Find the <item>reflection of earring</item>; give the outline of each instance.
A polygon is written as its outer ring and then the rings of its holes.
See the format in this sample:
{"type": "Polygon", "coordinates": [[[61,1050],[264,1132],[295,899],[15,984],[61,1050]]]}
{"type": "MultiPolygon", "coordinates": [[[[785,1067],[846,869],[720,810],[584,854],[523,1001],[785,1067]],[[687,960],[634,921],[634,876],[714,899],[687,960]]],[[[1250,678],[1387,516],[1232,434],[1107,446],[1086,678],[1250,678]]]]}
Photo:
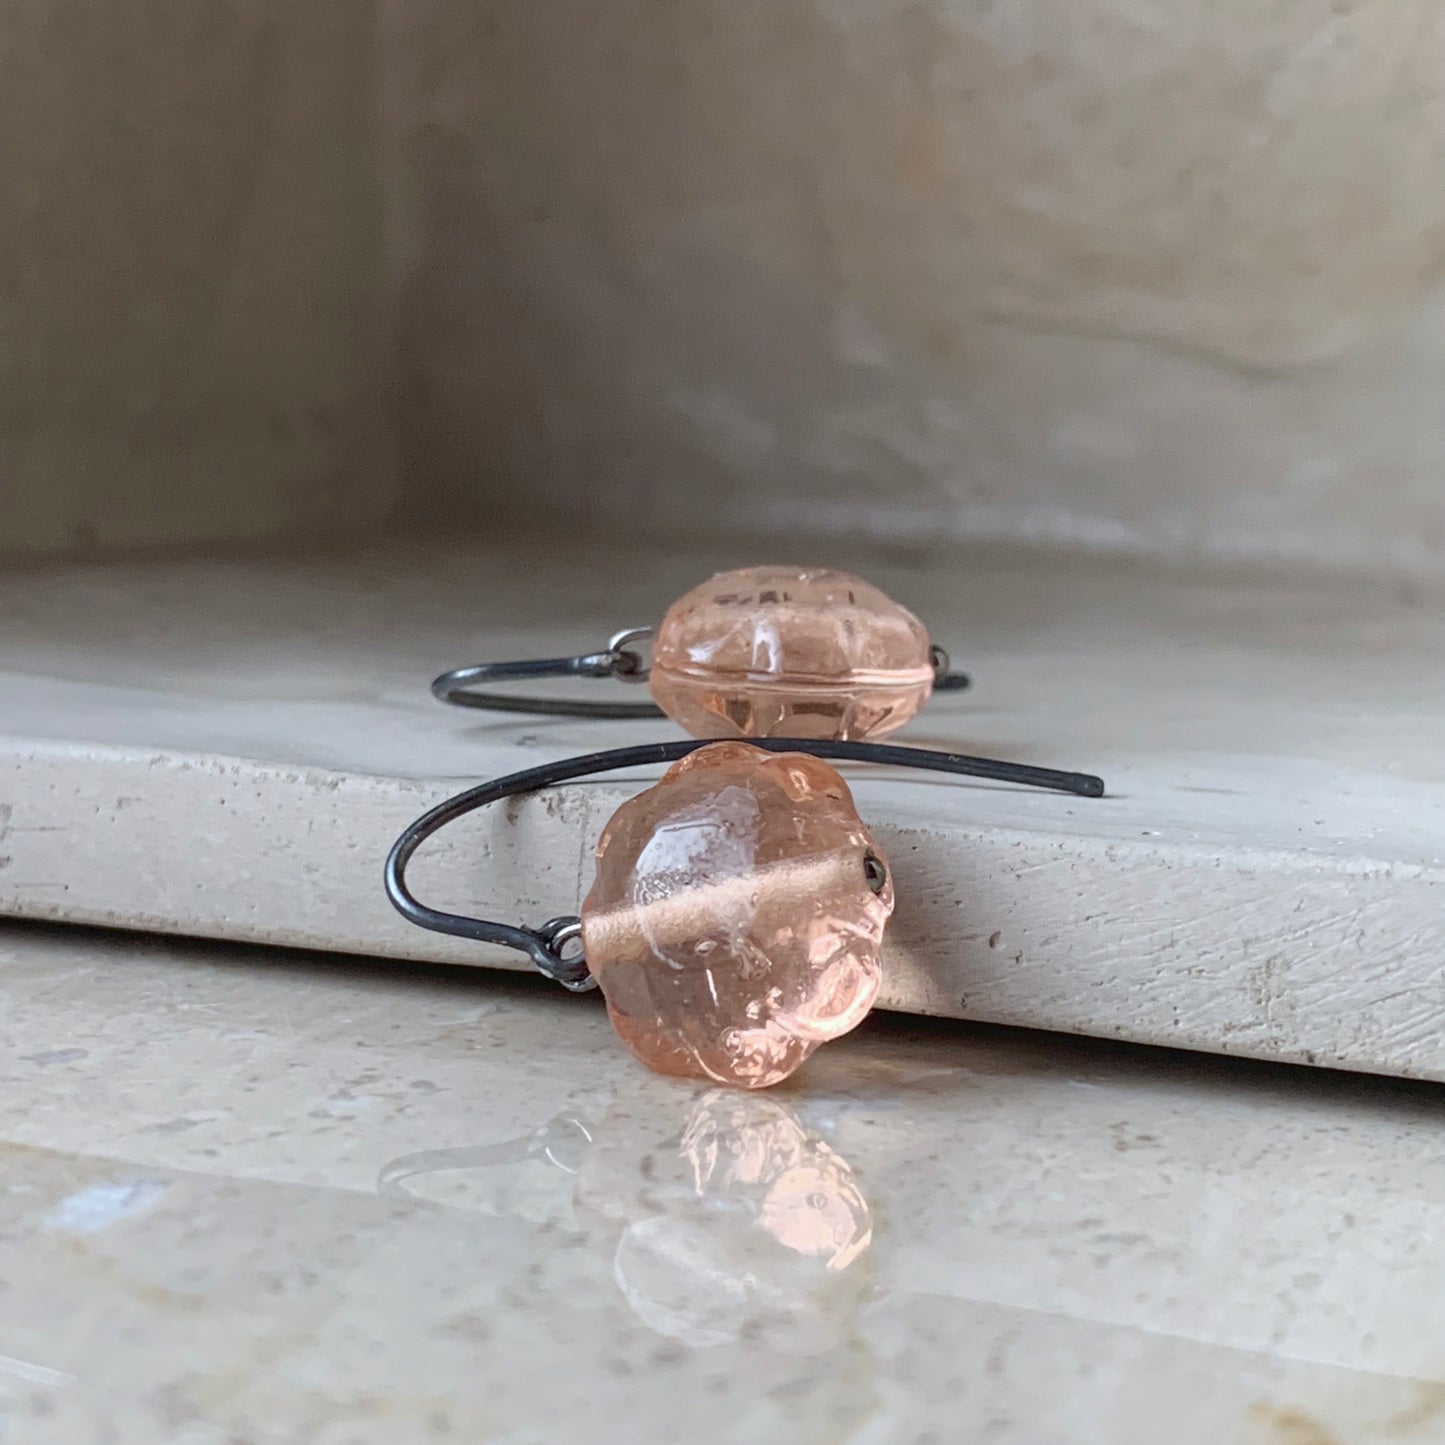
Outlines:
{"type": "Polygon", "coordinates": [[[857,1338],[858,1319],[877,1276],[869,1261],[873,1224],[869,1199],[844,1153],[782,1097],[724,1089],[662,1091],[646,1082],[621,1096],[598,1125],[597,1138],[575,1180],[576,1219],[596,1248],[610,1253],[612,1277],[638,1319],[657,1332],[697,1348],[722,1345],[748,1335],[775,1357],[817,1356],[857,1338]]]}
{"type": "Polygon", "coordinates": [[[430,810],[404,831],[388,857],[384,879],[390,900],[405,917],[423,928],[522,950],[545,973],[575,991],[601,985],[615,1029],[634,1054],[657,1071],[756,1089],[778,1083],[794,1072],[819,1044],[848,1032],[866,1016],[879,990],[881,937],[895,900],[885,858],[858,817],[848,786],[823,757],[978,776],[1096,797],[1105,791],[1100,778],[948,753],[856,742],[767,739],[758,743],[685,741],[614,750],[531,769],[466,791],[430,810]],[[441,912],[418,903],[406,885],[405,868],[420,845],[446,824],[489,803],[586,775],[663,762],[674,764],[659,782],[622,805],[604,830],[596,850],[597,876],[580,913],[531,929],[441,912]]]}
{"type": "Polygon", "coordinates": [[[413,1197],[404,1182],[412,1178],[446,1172],[501,1165],[512,1165],[531,1160],[541,1160],[569,1174],[576,1174],[581,1157],[593,1139],[592,1128],[585,1120],[572,1113],[563,1113],[555,1116],[531,1135],[493,1145],[420,1151],[401,1156],[388,1162],[379,1173],[377,1188],[379,1193],[413,1197]]]}
{"type": "Polygon", "coordinates": [[[617,633],[603,652],[568,658],[483,664],[445,672],[431,687],[440,700],[472,708],[600,718],[671,717],[696,738],[789,736],[865,740],[883,737],[910,721],[934,691],[967,688],[968,676],[950,671],[947,653],[933,644],[920,620],[870,584],[838,571],[764,567],[719,574],[674,602],[657,628],[634,628],[617,633]],[[607,677],[648,684],[657,705],[516,697],[475,690],[478,684],[570,676],[607,677]],[[651,669],[631,645],[655,636],[651,669]]]}
{"type": "Polygon", "coordinates": [[[566,1109],[527,1136],[477,1146],[430,1149],[407,1154],[388,1161],[380,1170],[376,1187],[378,1193],[487,1214],[571,1227],[571,1189],[562,1182],[575,1176],[593,1143],[593,1126],[582,1115],[566,1109]]]}
{"type": "Polygon", "coordinates": [[[645,1084],[618,1097],[595,1125],[567,1109],[527,1136],[484,1145],[426,1150],[388,1161],[379,1172],[377,1193],[561,1228],[610,1261],[610,1274],[639,1319],[658,1332],[699,1347],[736,1340],[748,1326],[767,1327],[769,1348],[784,1353],[818,1353],[847,1332],[868,1292],[870,1271],[856,1269],[872,1243],[871,1207],[852,1168],[834,1144],[779,1098],[719,1089],[680,1094],[645,1084]],[[640,1169],[645,1170],[646,1189],[636,1189],[640,1169]]]}
{"type": "Polygon", "coordinates": [[[820,1135],[805,1129],[793,1111],[768,1099],[717,1090],[698,1099],[680,1138],[679,1152],[692,1166],[694,1187],[699,1197],[747,1198],[758,1226],[791,1252],[820,1260],[831,1271],[848,1269],[871,1244],[872,1227],[869,1207],[850,1166],[820,1135]]]}

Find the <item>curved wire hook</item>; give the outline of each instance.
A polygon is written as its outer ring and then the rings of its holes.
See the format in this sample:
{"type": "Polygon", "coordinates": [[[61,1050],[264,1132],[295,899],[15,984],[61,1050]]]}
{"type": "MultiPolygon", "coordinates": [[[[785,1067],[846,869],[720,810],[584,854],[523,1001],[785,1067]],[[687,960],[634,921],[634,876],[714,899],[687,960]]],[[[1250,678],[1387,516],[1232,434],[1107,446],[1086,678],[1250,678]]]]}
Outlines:
{"type": "MultiPolygon", "coordinates": [[[[650,719],[666,716],[655,704],[528,697],[477,690],[479,685],[509,681],[567,677],[611,678],[630,683],[646,683],[651,671],[630,644],[651,638],[653,628],[629,628],[615,634],[602,652],[571,657],[480,664],[449,670],[432,681],[431,692],[441,702],[474,709],[593,719],[650,719]]],[[[968,674],[951,671],[948,653],[936,644],[929,650],[935,674],[934,691],[962,691],[972,685],[968,674]]]]}
{"type": "Polygon", "coordinates": [[[494,711],[600,719],[631,719],[660,718],[666,715],[653,704],[525,697],[476,690],[476,685],[504,681],[567,677],[612,678],[631,683],[646,683],[650,672],[641,655],[629,645],[652,636],[652,628],[630,628],[616,633],[603,651],[574,657],[480,664],[446,671],[431,683],[431,693],[440,701],[457,706],[494,711]]]}
{"type": "MultiPolygon", "coordinates": [[[[525,953],[542,973],[576,992],[596,987],[583,954],[567,952],[582,932],[578,915],[561,915],[534,929],[435,910],[419,902],[406,884],[406,868],[421,844],[450,823],[488,804],[585,776],[641,766],[672,763],[717,740],[686,739],[603,751],[537,766],[477,785],[433,807],[409,825],[395,842],[385,863],[384,878],[388,899],[409,922],[432,931],[511,948],[525,953]]],[[[778,738],[746,739],[749,744],[771,752],[803,752],[823,759],[861,762],[971,776],[1091,797],[1103,797],[1106,784],[1096,775],[1062,771],[961,754],[874,743],[778,738]]]]}

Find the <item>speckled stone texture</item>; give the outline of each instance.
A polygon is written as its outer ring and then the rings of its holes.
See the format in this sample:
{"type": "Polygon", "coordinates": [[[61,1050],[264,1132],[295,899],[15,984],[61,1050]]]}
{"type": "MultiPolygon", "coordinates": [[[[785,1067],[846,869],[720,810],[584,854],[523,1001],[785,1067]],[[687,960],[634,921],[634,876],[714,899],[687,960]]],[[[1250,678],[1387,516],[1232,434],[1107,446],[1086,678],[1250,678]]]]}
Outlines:
{"type": "Polygon", "coordinates": [[[846,784],[828,764],[804,754],[773,754],[737,741],[703,747],[672,767],[659,783],[623,805],[608,824],[597,847],[597,879],[582,908],[584,947],[620,1038],[643,1062],[660,1072],[752,1088],[774,1085],[794,1072],[820,1044],[854,1029],[871,1008],[881,981],[880,949],[884,926],[893,909],[892,885],[883,858],[859,819],[846,784]]]}
{"type": "Polygon", "coordinates": [[[596,1010],[493,974],[378,967],[374,961],[0,924],[0,1381],[7,1445],[543,1445],[589,1441],[635,1445],[924,1445],[1440,1445],[1445,1409],[1438,1303],[1445,1293],[1445,1177],[1437,1093],[1346,1074],[1252,1066],[1031,1033],[882,1022],[823,1052],[792,1088],[760,1094],[677,1084],[634,1067],[596,1010]]]}
{"type": "Polygon", "coordinates": [[[834,570],[768,566],[721,573],[689,592],[669,609],[657,633],[651,677],[652,694],[665,711],[696,737],[770,736],[864,740],[884,736],[907,723],[930,697],[934,681],[929,635],[920,621],[877,588],[847,573],[834,570]]]}

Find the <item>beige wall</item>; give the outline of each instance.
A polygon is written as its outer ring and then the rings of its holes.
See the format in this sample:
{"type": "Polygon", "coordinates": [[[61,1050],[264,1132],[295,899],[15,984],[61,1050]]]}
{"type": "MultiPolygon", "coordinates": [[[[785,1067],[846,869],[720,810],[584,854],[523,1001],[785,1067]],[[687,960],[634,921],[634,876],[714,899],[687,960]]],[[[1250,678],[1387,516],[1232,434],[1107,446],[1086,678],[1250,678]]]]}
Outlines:
{"type": "Polygon", "coordinates": [[[388,161],[402,293],[401,392],[409,466],[443,507],[492,517],[539,501],[661,528],[714,524],[775,532],[868,530],[920,540],[996,535],[1179,555],[1312,559],[1423,572],[1445,571],[1445,21],[1437,0],[810,0],[388,1],[388,161]]]}
{"type": "Polygon", "coordinates": [[[376,520],[392,505],[389,346],[382,300],[380,202],[372,126],[375,36],[369,3],[297,4],[289,0],[25,0],[0,10],[0,553],[316,533],[376,520]]]}
{"type": "Polygon", "coordinates": [[[409,514],[501,519],[542,506],[659,529],[861,532],[928,542],[994,536],[1165,554],[1308,560],[1445,573],[1445,12],[1432,0],[675,0],[383,1],[380,27],[368,4],[290,5],[278,0],[139,0],[127,6],[36,0],[0,16],[0,553],[333,532],[385,518],[398,496],[392,439],[401,443],[409,514]],[[389,314],[383,248],[400,303],[389,314]]]}

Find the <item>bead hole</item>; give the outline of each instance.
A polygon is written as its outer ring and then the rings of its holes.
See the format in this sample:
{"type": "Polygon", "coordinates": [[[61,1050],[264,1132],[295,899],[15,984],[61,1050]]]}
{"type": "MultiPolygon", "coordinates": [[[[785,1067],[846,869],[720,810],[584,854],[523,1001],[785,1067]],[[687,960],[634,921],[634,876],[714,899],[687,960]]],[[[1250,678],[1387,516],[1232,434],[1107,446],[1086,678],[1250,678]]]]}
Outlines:
{"type": "Polygon", "coordinates": [[[881,858],[870,851],[864,855],[863,863],[865,878],[869,889],[875,894],[880,894],[886,885],[888,876],[886,867],[881,858]]]}

